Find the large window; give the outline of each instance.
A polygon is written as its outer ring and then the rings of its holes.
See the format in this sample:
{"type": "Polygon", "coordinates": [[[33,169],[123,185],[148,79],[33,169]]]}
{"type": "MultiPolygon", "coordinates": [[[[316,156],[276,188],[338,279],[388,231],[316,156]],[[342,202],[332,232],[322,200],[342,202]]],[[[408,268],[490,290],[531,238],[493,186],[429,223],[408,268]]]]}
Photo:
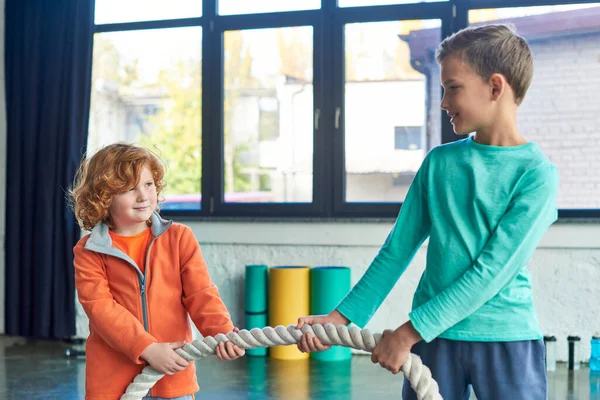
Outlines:
{"type": "Polygon", "coordinates": [[[410,185],[427,152],[437,145],[458,139],[440,107],[442,92],[434,52],[441,39],[468,25],[497,21],[513,23],[532,46],[536,67],[534,80],[518,117],[525,137],[537,142],[562,173],[559,200],[562,217],[600,216],[600,136],[595,132],[600,124],[600,81],[594,77],[600,76],[600,3],[582,0],[571,6],[545,5],[552,0],[528,0],[527,7],[509,7],[520,2],[493,0],[288,0],[282,1],[210,0],[96,0],[91,102],[88,147],[92,152],[104,145],[119,141],[136,142],[154,149],[167,165],[165,201],[160,207],[166,215],[196,216],[395,217],[410,185]]]}

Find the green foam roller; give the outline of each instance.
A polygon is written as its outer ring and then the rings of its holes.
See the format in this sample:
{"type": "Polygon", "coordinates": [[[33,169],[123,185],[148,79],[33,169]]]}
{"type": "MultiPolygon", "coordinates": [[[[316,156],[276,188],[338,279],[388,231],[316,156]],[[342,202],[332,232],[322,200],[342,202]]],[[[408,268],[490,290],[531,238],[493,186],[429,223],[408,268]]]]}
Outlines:
{"type": "MultiPolygon", "coordinates": [[[[351,281],[351,271],[349,267],[333,266],[319,266],[311,269],[310,284],[311,282],[310,314],[314,315],[327,314],[334,310],[337,305],[345,296],[350,291],[351,281]]],[[[311,353],[311,358],[321,361],[337,361],[346,360],[351,358],[351,349],[343,346],[334,346],[330,349],[325,351],[311,353]]]]}
{"type": "MultiPolygon", "coordinates": [[[[255,314],[245,313],[245,327],[248,331],[254,328],[263,328],[267,326],[267,313],[263,313],[255,314]]],[[[253,349],[247,349],[245,353],[249,356],[258,356],[263,357],[267,355],[267,348],[257,348],[253,349]]]]}
{"type": "Polygon", "coordinates": [[[246,265],[245,274],[245,311],[248,313],[267,313],[268,271],[268,267],[265,265],[246,265]]]}

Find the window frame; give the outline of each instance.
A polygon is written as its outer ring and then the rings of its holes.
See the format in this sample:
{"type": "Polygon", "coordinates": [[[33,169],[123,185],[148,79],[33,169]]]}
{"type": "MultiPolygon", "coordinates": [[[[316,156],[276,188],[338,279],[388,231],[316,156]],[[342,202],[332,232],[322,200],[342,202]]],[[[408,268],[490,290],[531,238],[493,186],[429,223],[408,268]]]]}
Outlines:
{"type": "Polygon", "coordinates": [[[211,152],[213,161],[210,176],[212,182],[209,209],[212,215],[228,217],[270,217],[274,216],[297,217],[320,217],[324,211],[323,200],[323,193],[315,190],[322,184],[323,175],[316,173],[322,169],[323,158],[319,151],[323,149],[318,143],[322,136],[319,131],[313,125],[313,198],[311,203],[236,203],[224,201],[224,56],[223,52],[225,32],[239,30],[276,28],[300,26],[311,26],[313,30],[313,111],[322,107],[323,99],[323,93],[319,89],[322,85],[322,63],[320,59],[322,52],[319,46],[319,42],[316,38],[322,36],[323,22],[320,10],[307,10],[276,13],[266,13],[246,15],[237,15],[217,16],[214,23],[214,28],[211,32],[213,52],[211,59],[213,60],[210,80],[216,85],[212,87],[211,103],[219,108],[211,112],[213,123],[209,132],[219,133],[210,138],[213,146],[211,152]]]}

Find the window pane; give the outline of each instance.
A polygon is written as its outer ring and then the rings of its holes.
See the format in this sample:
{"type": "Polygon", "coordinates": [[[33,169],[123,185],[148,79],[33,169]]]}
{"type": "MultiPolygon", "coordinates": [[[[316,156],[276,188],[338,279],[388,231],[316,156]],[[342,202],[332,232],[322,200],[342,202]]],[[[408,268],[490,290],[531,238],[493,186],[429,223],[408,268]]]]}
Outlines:
{"type": "Polygon", "coordinates": [[[428,150],[441,143],[439,69],[428,51],[424,51],[422,44],[429,41],[439,43],[441,34],[439,19],[348,24],[345,28],[345,140],[346,202],[402,202],[414,177],[428,150]]]}
{"type": "Polygon", "coordinates": [[[312,202],[313,158],[313,71],[313,35],[312,26],[225,32],[224,48],[225,74],[224,122],[225,136],[225,202],[312,202]]]}
{"type": "Polygon", "coordinates": [[[527,139],[536,143],[558,168],[560,173],[560,185],[558,199],[558,208],[600,208],[600,135],[597,130],[600,125],[600,52],[600,2],[595,4],[472,10],[469,14],[470,23],[475,24],[498,20],[512,23],[520,34],[526,38],[533,52],[535,69],[533,80],[518,114],[519,129],[527,139]]]}
{"type": "Polygon", "coordinates": [[[120,141],[139,143],[153,149],[166,164],[166,187],[162,194],[167,201],[159,206],[163,209],[200,209],[201,168],[201,28],[186,28],[134,31],[96,34],[94,38],[92,85],[88,147],[90,153],[105,145],[120,141]]]}
{"type": "Polygon", "coordinates": [[[251,1],[245,0],[218,0],[218,13],[221,15],[227,15],[248,14],[257,13],[278,12],[304,10],[319,9],[321,5],[321,0],[304,0],[300,1],[296,0],[255,0],[251,1]]]}
{"type": "Polygon", "coordinates": [[[419,3],[442,2],[449,1],[447,0],[338,0],[338,7],[351,7],[364,6],[387,5],[394,5],[400,4],[419,3]]]}
{"type": "Polygon", "coordinates": [[[95,25],[103,24],[157,20],[199,17],[202,15],[202,0],[171,0],[167,1],[161,0],[96,0],[95,5],[95,25]]]}

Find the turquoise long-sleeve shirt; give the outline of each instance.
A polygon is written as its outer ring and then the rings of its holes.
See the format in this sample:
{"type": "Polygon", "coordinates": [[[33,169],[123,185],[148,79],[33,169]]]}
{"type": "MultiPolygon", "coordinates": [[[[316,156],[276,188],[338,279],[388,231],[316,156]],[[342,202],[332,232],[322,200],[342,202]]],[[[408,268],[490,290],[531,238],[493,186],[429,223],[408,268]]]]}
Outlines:
{"type": "Polygon", "coordinates": [[[338,305],[337,310],[355,324],[365,326],[408,266],[416,252],[428,237],[426,267],[418,285],[409,317],[415,328],[427,343],[437,337],[455,340],[476,341],[509,341],[538,339],[542,337],[532,299],[531,280],[527,265],[537,245],[548,228],[557,218],[556,200],[559,180],[557,169],[542,153],[535,143],[506,147],[484,145],[469,138],[432,148],[415,176],[394,226],[381,249],[361,279],[338,305]]]}

